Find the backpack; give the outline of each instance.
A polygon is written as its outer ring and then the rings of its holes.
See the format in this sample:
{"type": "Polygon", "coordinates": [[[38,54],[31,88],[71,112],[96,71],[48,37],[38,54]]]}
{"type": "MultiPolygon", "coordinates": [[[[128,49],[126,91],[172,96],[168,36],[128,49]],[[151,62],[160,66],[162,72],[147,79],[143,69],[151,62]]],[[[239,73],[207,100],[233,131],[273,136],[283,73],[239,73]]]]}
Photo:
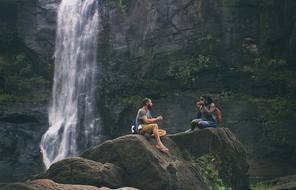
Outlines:
{"type": "Polygon", "coordinates": [[[138,132],[138,127],[139,125],[137,119],[134,119],[131,124],[131,130],[132,134],[137,134],[138,132]]]}
{"type": "Polygon", "coordinates": [[[214,116],[217,123],[222,123],[223,122],[222,111],[218,108],[216,107],[214,112],[214,116]]]}

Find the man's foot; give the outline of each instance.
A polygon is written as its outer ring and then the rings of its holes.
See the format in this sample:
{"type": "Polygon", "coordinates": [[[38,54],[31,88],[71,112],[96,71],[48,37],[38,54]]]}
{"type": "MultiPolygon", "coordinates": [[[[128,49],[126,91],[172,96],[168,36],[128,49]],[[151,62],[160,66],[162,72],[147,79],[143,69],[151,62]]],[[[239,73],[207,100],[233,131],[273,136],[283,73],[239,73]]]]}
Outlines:
{"type": "Polygon", "coordinates": [[[156,148],[163,152],[168,153],[169,151],[169,149],[163,146],[164,147],[162,147],[158,145],[156,145],[156,148]]]}

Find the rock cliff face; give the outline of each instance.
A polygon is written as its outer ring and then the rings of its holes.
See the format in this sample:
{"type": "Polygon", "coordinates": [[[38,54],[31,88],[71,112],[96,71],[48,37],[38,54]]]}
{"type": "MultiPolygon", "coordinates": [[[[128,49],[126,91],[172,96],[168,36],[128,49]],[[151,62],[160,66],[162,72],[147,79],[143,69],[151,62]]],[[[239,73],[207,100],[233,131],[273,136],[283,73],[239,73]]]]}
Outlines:
{"type": "Polygon", "coordinates": [[[284,115],[294,115],[293,107],[285,114],[279,106],[288,107],[287,102],[295,103],[295,89],[291,81],[295,81],[294,75],[295,71],[295,57],[292,52],[295,46],[295,26],[296,16],[292,9],[296,7],[295,1],[287,0],[283,2],[259,0],[246,1],[238,0],[227,0],[209,1],[199,0],[177,1],[133,1],[125,2],[113,0],[102,2],[103,6],[101,13],[103,29],[100,34],[100,40],[101,49],[99,57],[103,66],[104,80],[100,95],[100,104],[105,126],[115,126],[104,130],[112,136],[127,133],[130,121],[134,119],[143,97],[151,97],[155,104],[153,111],[155,115],[159,114],[163,115],[165,119],[161,126],[171,132],[187,130],[185,126],[194,117],[194,100],[199,96],[205,94],[212,95],[225,114],[225,126],[230,127],[248,147],[248,154],[252,163],[251,171],[253,175],[274,176],[294,173],[289,164],[285,166],[278,163],[288,163],[292,164],[295,160],[295,142],[286,131],[294,131],[293,124],[296,120],[284,115]],[[275,119],[272,115],[277,115],[283,112],[283,117],[275,119]],[[271,160],[262,165],[258,160],[271,160]],[[279,133],[284,138],[276,137],[279,133]],[[290,168],[284,171],[280,168],[290,168]],[[275,167],[272,171],[267,169],[275,167]],[[275,159],[270,159],[272,154],[275,159]]]}
{"type": "Polygon", "coordinates": [[[11,182],[23,180],[43,171],[43,166],[39,149],[39,144],[41,139],[41,135],[46,131],[48,125],[47,116],[47,110],[43,103],[36,105],[28,104],[30,105],[2,105],[0,109],[0,182],[11,182]]]}
{"type": "Polygon", "coordinates": [[[26,88],[32,84],[32,79],[24,77],[19,79],[18,67],[22,64],[31,64],[29,69],[34,68],[35,70],[31,77],[44,75],[41,70],[48,72],[48,65],[50,65],[52,59],[55,35],[55,22],[57,5],[54,1],[16,0],[9,1],[1,0],[0,5],[0,95],[0,178],[0,182],[10,182],[23,180],[44,170],[39,150],[39,145],[42,134],[46,131],[48,126],[47,111],[47,103],[50,96],[50,87],[44,84],[37,86],[33,86],[32,92],[26,88]],[[13,89],[13,95],[9,95],[10,91],[6,89],[13,89]],[[18,57],[25,57],[25,59],[18,61],[18,57]],[[19,80],[21,84],[10,82],[19,80]],[[11,67],[10,70],[4,69],[11,67]],[[18,87],[14,87],[15,83],[18,87]],[[11,72],[15,70],[15,73],[11,72]]]}
{"type": "MultiPolygon", "coordinates": [[[[5,11],[8,11],[6,16],[13,16],[15,20],[9,20],[10,24],[15,27],[15,32],[20,40],[30,49],[36,52],[40,56],[51,58],[53,54],[53,49],[55,42],[56,18],[57,9],[59,4],[60,0],[15,0],[11,1],[1,0],[0,2],[1,8],[3,7],[5,11]],[[6,9],[9,8],[10,10],[6,9]]],[[[5,22],[7,18],[3,17],[0,22],[1,23],[5,22]]]]}
{"type": "Polygon", "coordinates": [[[57,15],[57,10],[60,0],[32,0],[28,1],[19,2],[16,6],[17,6],[17,20],[16,24],[18,36],[25,44],[29,48],[36,52],[37,55],[46,57],[49,59],[53,56],[53,52],[55,44],[56,19],[57,15]]]}
{"type": "MultiPolygon", "coordinates": [[[[103,1],[102,15],[103,29],[100,35],[101,41],[100,57],[104,70],[103,97],[102,101],[103,109],[110,118],[108,122],[114,122],[118,127],[126,117],[129,112],[137,106],[134,102],[140,103],[142,96],[150,96],[156,100],[167,99],[177,106],[182,106],[177,102],[181,99],[173,98],[175,94],[182,96],[193,97],[206,93],[216,95],[219,101],[223,101],[223,92],[238,93],[258,97],[281,95],[275,87],[276,81],[265,82],[269,79],[256,80],[256,75],[248,69],[261,57],[267,56],[269,58],[290,60],[288,66],[293,67],[293,56],[290,52],[295,45],[295,14],[291,12],[291,7],[296,7],[295,2],[291,1],[280,2],[274,1],[254,0],[246,2],[239,0],[229,0],[207,1],[201,0],[173,1],[131,1],[123,3],[119,1],[103,1]],[[280,6],[279,16],[270,12],[280,6]],[[267,44],[273,44],[272,48],[267,44]]],[[[120,131],[120,127],[114,131],[120,131]]]]}

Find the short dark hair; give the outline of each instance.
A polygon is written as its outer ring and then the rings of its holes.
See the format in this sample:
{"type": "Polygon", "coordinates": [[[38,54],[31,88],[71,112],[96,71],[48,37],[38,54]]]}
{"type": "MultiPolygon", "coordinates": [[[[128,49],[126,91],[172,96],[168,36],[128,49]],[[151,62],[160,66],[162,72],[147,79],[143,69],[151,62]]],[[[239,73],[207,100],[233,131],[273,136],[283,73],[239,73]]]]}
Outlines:
{"type": "Polygon", "coordinates": [[[199,98],[196,98],[196,103],[202,101],[204,101],[205,105],[208,105],[214,102],[211,96],[206,95],[202,95],[204,96],[200,96],[199,98]]]}
{"type": "Polygon", "coordinates": [[[142,105],[144,106],[150,101],[152,100],[149,98],[144,98],[142,101],[142,105]]]}
{"type": "Polygon", "coordinates": [[[214,102],[211,96],[205,95],[206,96],[202,96],[205,101],[205,104],[208,105],[214,102]]]}

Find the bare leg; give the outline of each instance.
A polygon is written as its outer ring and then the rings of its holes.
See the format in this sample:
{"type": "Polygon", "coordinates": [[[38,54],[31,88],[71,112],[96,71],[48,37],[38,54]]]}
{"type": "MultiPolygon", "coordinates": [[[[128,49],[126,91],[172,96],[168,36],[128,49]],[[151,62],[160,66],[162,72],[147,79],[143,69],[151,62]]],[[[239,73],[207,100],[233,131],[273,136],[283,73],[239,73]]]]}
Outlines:
{"type": "Polygon", "coordinates": [[[194,130],[196,126],[197,128],[199,125],[199,121],[200,123],[201,119],[194,119],[193,121],[192,119],[191,126],[191,130],[194,130]]]}
{"type": "Polygon", "coordinates": [[[157,145],[162,149],[167,149],[168,150],[163,144],[161,141],[158,131],[158,126],[156,123],[153,129],[153,133],[157,142],[157,145]]]}

